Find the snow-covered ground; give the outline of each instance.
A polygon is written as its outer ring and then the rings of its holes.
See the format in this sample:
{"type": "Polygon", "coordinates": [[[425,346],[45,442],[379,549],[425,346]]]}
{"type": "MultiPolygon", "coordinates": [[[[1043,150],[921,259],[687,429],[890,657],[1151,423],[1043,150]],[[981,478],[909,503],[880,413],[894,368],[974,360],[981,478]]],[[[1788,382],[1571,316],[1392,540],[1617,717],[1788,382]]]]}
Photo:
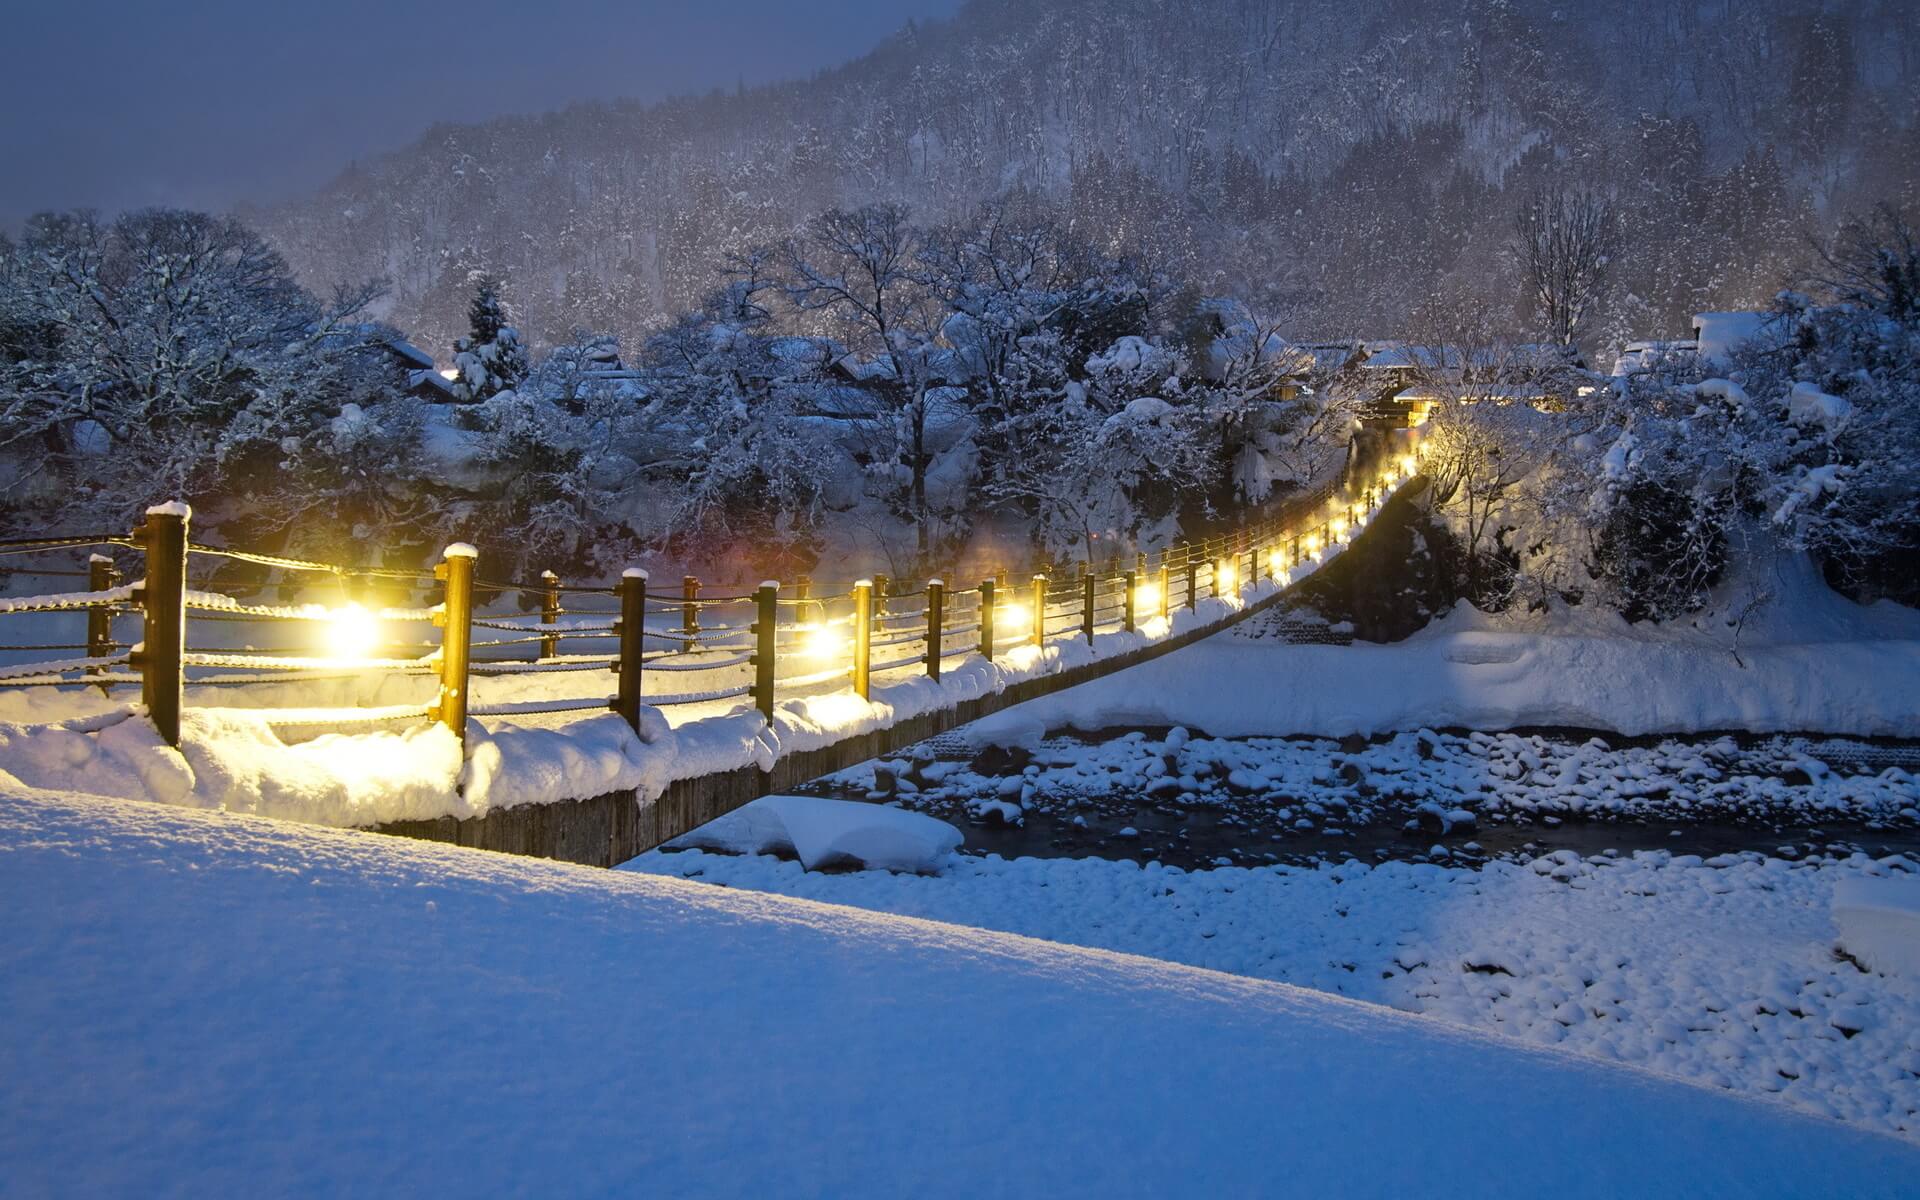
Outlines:
{"type": "Polygon", "coordinates": [[[1867,972],[1838,954],[1832,895],[1860,880],[1920,879],[1920,864],[1911,859],[1823,858],[1791,862],[1749,854],[1706,859],[1655,852],[1586,859],[1564,852],[1529,863],[1492,862],[1476,870],[1400,862],[1196,871],[1111,860],[955,857],[941,875],[806,872],[798,862],[761,855],[735,856],[694,851],[649,853],[629,868],[1132,953],[1349,996],[1538,1044],[1638,1065],[1711,1086],[1769,1098],[1867,1128],[1920,1140],[1920,979],[1867,972]]]}
{"type": "Polygon", "coordinates": [[[1465,603],[1402,643],[1341,646],[1283,644],[1247,627],[1138,668],[1005,711],[981,723],[985,729],[1188,725],[1218,736],[1313,734],[1336,736],[1451,726],[1484,731],[1530,726],[1559,726],[1635,734],[1741,730],[1920,737],[1920,612],[1889,603],[1857,606],[1825,588],[1804,558],[1778,563],[1777,599],[1738,631],[1724,618],[1633,626],[1607,610],[1561,609],[1545,614],[1481,614],[1465,603]]]}
{"type": "MultiPolygon", "coordinates": [[[[1116,954],[755,893],[149,804],[44,795],[0,798],[0,1011],[0,1179],[17,1195],[447,1194],[1112,1195],[1289,1192],[1324,1195],[1902,1196],[1920,1169],[1913,1145],[1725,1093],[1282,985],[1116,954]]],[[[1169,909],[1199,886],[1185,877],[1155,881],[1169,909]]],[[[1440,887],[1413,921],[1444,924],[1440,887]]],[[[1523,973],[1529,948],[1495,945],[1523,973]]],[[[1689,990],[1682,971],[1664,970],[1660,987],[1689,990]]]]}

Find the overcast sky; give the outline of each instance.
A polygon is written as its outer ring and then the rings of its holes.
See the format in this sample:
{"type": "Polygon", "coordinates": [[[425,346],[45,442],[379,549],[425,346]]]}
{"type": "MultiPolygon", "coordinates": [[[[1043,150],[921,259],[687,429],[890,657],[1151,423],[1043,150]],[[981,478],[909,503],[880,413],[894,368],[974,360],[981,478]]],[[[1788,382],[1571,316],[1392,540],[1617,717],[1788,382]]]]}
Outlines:
{"type": "Polygon", "coordinates": [[[579,100],[621,97],[648,99],[801,76],[859,55],[910,19],[950,16],[960,0],[565,0],[326,0],[19,0],[0,8],[0,222],[11,226],[30,211],[86,205],[106,209],[163,203],[209,208],[273,199],[325,182],[350,161],[406,144],[435,120],[469,120],[554,109],[579,100]]]}

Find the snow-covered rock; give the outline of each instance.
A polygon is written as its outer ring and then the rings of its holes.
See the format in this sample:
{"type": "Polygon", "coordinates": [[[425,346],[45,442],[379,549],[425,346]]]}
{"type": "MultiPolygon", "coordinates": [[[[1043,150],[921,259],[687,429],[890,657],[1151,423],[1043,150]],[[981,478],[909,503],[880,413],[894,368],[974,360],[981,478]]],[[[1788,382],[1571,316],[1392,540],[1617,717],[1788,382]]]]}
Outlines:
{"type": "Polygon", "coordinates": [[[1863,877],[1844,880],[1834,888],[1832,912],[1842,948],[1873,971],[1920,979],[1920,876],[1904,875],[1887,877],[1863,877]]]}
{"type": "Polygon", "coordinates": [[[760,798],[674,841],[674,847],[712,849],[741,854],[794,854],[808,870],[851,864],[869,869],[919,873],[936,873],[964,840],[960,831],[950,824],[924,814],[868,803],[816,797],[782,795],[760,798]]]}

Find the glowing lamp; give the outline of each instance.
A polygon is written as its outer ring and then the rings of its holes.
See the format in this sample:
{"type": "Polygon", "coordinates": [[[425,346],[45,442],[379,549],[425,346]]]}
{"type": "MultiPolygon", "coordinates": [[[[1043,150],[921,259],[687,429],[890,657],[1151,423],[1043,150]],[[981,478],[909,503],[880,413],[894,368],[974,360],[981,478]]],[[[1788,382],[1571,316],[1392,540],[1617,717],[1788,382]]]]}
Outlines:
{"type": "Polygon", "coordinates": [[[351,604],[331,612],[327,622],[326,641],[329,657],[346,662],[368,659],[379,642],[379,624],[372,614],[358,604],[351,604]]]}
{"type": "Polygon", "coordinates": [[[1230,562],[1223,561],[1217,567],[1215,577],[1218,591],[1233,591],[1238,586],[1238,578],[1235,566],[1230,562]]]}
{"type": "Polygon", "coordinates": [[[1160,593],[1157,586],[1147,582],[1136,587],[1134,597],[1136,611],[1155,611],[1160,603],[1160,593]]]}
{"type": "Polygon", "coordinates": [[[804,642],[805,652],[812,657],[825,660],[838,657],[847,652],[848,643],[846,638],[835,629],[827,626],[814,626],[806,629],[804,642]]]}
{"type": "Polygon", "coordinates": [[[1026,630],[1030,627],[1031,614],[1025,606],[1015,603],[1000,606],[999,611],[1002,627],[1009,630],[1026,630]]]}

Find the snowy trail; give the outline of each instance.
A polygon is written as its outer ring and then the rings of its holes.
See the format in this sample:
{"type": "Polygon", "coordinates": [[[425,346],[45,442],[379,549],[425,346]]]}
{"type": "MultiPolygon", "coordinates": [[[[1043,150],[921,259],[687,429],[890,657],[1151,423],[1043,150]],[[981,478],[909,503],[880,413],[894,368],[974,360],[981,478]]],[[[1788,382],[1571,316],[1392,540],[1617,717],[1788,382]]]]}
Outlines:
{"type": "Polygon", "coordinates": [[[1900,1196],[1920,1169],[1920,1149],[1678,1082],[1477,1035],[1328,996],[1147,960],[757,894],[143,804],[45,796],[0,799],[0,892],[12,933],[0,946],[1,1174],[25,1194],[590,1193],[843,1195],[1309,1193],[1606,1196],[1900,1196]]]}

